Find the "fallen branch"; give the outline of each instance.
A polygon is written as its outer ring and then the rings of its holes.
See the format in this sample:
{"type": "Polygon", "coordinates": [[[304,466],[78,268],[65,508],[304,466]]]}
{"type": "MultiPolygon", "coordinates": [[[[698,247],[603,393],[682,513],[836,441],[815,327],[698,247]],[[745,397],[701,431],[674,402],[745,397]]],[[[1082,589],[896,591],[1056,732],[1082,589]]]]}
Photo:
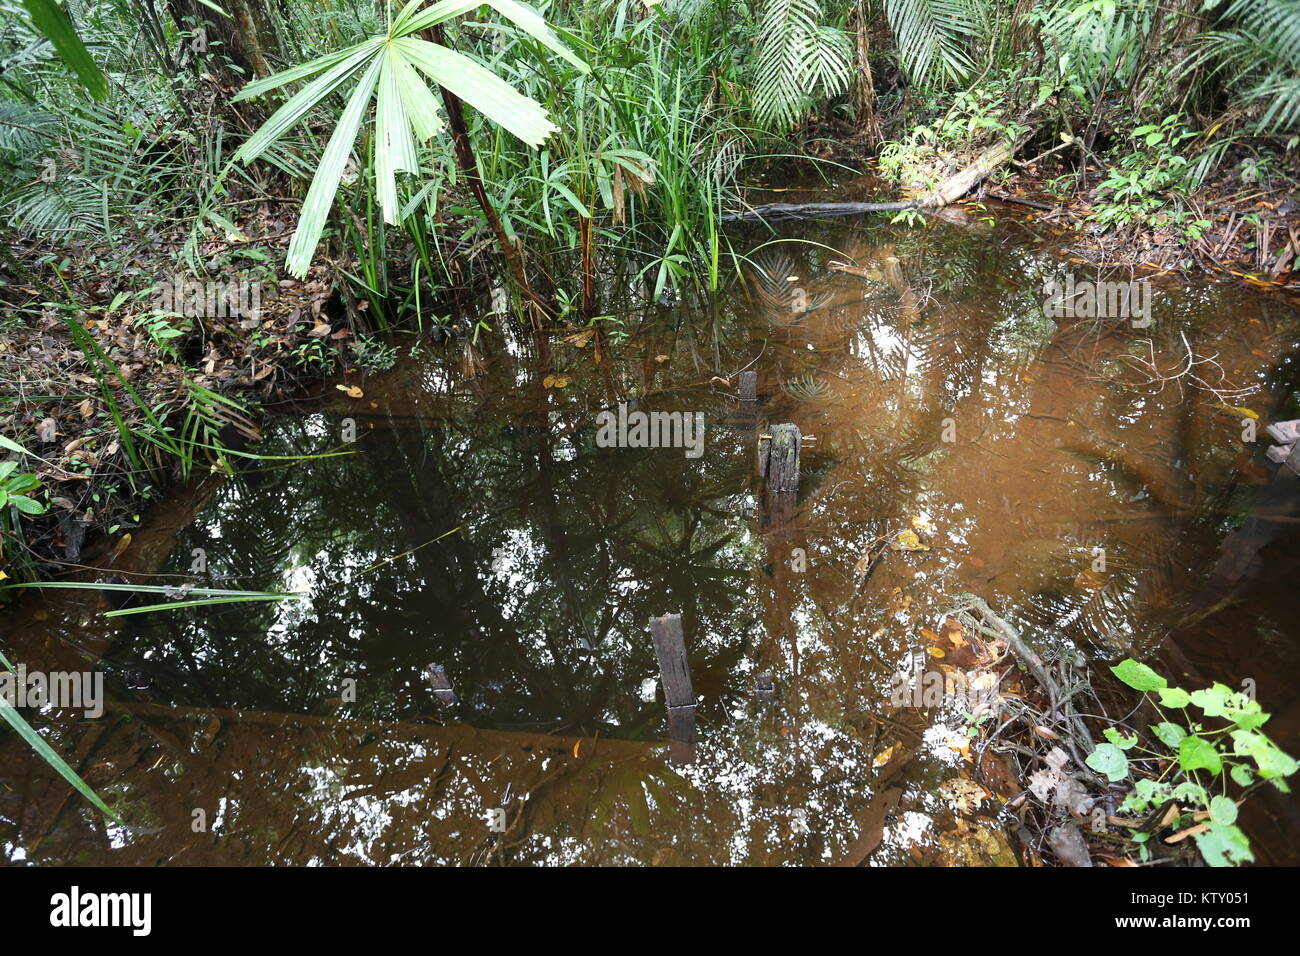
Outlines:
{"type": "Polygon", "coordinates": [[[919,208],[917,201],[901,202],[845,202],[794,204],[786,203],[772,203],[749,208],[743,211],[724,214],[720,219],[725,222],[738,221],[756,221],[773,222],[793,219],[833,217],[880,212],[892,212],[919,208]]]}
{"type": "Polygon", "coordinates": [[[829,217],[910,210],[926,212],[936,210],[959,200],[993,172],[1013,158],[1017,149],[1028,134],[1014,140],[1007,140],[987,149],[969,165],[917,200],[898,202],[854,202],[797,204],[772,203],[722,215],[722,221],[756,221],[773,222],[794,219],[829,217]]]}

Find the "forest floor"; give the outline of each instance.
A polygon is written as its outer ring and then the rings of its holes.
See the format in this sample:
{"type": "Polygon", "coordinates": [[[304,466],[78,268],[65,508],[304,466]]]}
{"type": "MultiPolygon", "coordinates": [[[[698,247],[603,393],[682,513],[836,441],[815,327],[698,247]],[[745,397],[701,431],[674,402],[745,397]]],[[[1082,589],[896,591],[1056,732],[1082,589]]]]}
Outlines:
{"type": "Polygon", "coordinates": [[[1098,267],[1126,267],[1150,272],[1189,271],[1231,276],[1251,284],[1275,288],[1300,285],[1300,170],[1273,173],[1263,185],[1251,176],[1250,166],[1229,156],[1195,193],[1180,200],[1203,226],[1195,230],[1153,226],[1141,221],[1105,229],[1095,218],[1103,199],[1096,190],[1108,169],[1090,160],[1084,185],[1071,196],[1058,195],[1052,188],[1065,169],[1058,159],[1016,165],[1007,175],[984,186],[981,195],[1033,208],[1035,221],[1063,226],[1074,233],[1070,249],[1098,267]]]}

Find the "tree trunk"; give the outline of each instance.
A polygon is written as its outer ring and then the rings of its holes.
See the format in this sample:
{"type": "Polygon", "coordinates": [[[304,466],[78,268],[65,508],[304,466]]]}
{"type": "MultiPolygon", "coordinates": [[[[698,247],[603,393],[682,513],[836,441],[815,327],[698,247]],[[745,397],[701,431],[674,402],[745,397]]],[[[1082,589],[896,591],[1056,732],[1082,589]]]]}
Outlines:
{"type": "MultiPolygon", "coordinates": [[[[539,316],[553,317],[552,310],[531,287],[528,281],[521,250],[507,233],[487,194],[479,172],[461,101],[455,94],[443,87],[441,91],[453,139],[454,151],[457,163],[500,246],[503,256],[520,292],[535,309],[534,323],[539,316]]],[[[447,47],[441,25],[436,25],[423,32],[423,38],[447,47]]]]}

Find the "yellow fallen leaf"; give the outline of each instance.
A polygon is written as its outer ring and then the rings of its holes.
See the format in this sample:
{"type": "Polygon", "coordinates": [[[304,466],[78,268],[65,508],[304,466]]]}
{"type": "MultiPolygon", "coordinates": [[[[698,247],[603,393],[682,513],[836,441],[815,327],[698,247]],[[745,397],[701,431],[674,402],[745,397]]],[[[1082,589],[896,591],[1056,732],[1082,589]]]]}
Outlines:
{"type": "Polygon", "coordinates": [[[566,375],[547,375],[543,381],[544,388],[563,388],[567,386],[570,378],[566,375]]]}
{"type": "Polygon", "coordinates": [[[584,348],[591,340],[596,329],[593,327],[563,338],[561,341],[579,348],[584,348]]]}
{"type": "Polygon", "coordinates": [[[931,550],[929,546],[922,544],[916,532],[906,528],[896,536],[895,540],[891,543],[890,548],[897,551],[911,551],[922,552],[931,550]]]}
{"type": "Polygon", "coordinates": [[[1224,404],[1215,404],[1212,407],[1243,417],[1251,419],[1258,420],[1259,414],[1250,409],[1245,407],[1232,406],[1224,404]]]}
{"type": "Polygon", "coordinates": [[[893,744],[885,750],[877,755],[873,761],[873,768],[878,769],[888,763],[892,757],[898,744],[893,744]]]}
{"type": "Polygon", "coordinates": [[[668,361],[670,358],[670,356],[666,354],[659,354],[655,356],[655,361],[658,363],[662,363],[668,361]]]}
{"type": "Polygon", "coordinates": [[[335,386],[336,388],[341,391],[345,392],[349,397],[356,399],[362,398],[364,394],[363,390],[357,386],[349,386],[341,384],[335,386]]]}
{"type": "Polygon", "coordinates": [[[581,743],[580,739],[575,742],[573,749],[573,755],[575,758],[579,756],[580,744],[581,743]]]}
{"type": "Polygon", "coordinates": [[[946,656],[946,652],[942,648],[931,646],[927,648],[927,652],[932,656],[936,658],[941,659],[946,656]]]}

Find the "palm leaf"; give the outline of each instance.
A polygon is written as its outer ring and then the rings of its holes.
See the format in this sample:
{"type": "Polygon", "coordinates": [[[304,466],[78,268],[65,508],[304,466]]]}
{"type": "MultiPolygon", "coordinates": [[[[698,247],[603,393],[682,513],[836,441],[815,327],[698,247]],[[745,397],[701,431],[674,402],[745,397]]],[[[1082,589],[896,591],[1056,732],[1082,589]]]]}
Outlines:
{"type": "Polygon", "coordinates": [[[886,0],[885,11],[896,45],[901,65],[913,83],[936,78],[941,81],[963,79],[970,71],[970,62],[965,49],[967,39],[979,35],[979,30],[967,0],[886,0]]]}
{"type": "Polygon", "coordinates": [[[318,244],[344,172],[348,158],[379,76],[383,60],[375,57],[351,96],[328,143],[303,204],[297,228],[288,248],[286,267],[293,276],[305,277],[315,249],[318,244]]]}
{"type": "Polygon", "coordinates": [[[852,75],[852,49],[847,37],[841,31],[822,24],[823,15],[819,0],[765,0],[760,12],[755,46],[753,95],[755,117],[770,128],[781,129],[795,125],[811,103],[814,93],[831,98],[847,89],[852,75]]]}
{"type": "MultiPolygon", "coordinates": [[[[360,69],[365,71],[352,92],[313,177],[287,257],[286,266],[292,275],[304,277],[321,236],[354,142],[376,91],[375,140],[375,178],[380,205],[386,221],[394,224],[402,219],[395,174],[420,170],[414,138],[425,141],[442,128],[436,97],[418,75],[422,73],[528,144],[537,147],[556,129],[541,105],[515,89],[471,57],[412,35],[484,4],[475,0],[442,0],[420,11],[421,0],[409,0],[392,22],[388,33],[248,85],[235,99],[257,96],[295,81],[316,77],[283,105],[238,149],[235,158],[246,163],[258,158],[360,69]]],[[[539,15],[516,0],[486,0],[488,5],[525,33],[587,71],[586,65],[567,50],[539,15]]]]}
{"type": "Polygon", "coordinates": [[[63,60],[76,75],[79,81],[97,101],[104,99],[108,91],[107,79],[91,57],[65,12],[60,8],[55,0],[22,0],[37,30],[51,42],[63,60]]]}

